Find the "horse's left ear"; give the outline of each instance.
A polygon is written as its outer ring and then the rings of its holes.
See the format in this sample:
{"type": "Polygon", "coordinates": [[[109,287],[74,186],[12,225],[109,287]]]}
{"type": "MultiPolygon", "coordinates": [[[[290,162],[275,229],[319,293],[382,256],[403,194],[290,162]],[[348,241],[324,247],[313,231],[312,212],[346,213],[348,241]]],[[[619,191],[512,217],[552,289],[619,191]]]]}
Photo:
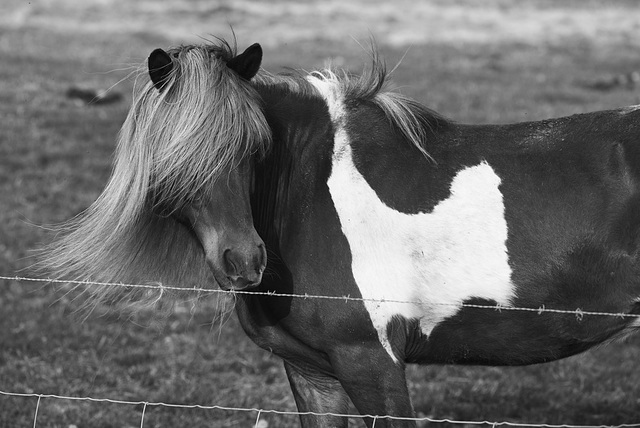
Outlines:
{"type": "Polygon", "coordinates": [[[170,55],[161,49],[155,49],[150,55],[148,59],[148,68],[150,77],[155,87],[160,91],[163,89],[173,68],[173,63],[170,55]]]}
{"type": "Polygon", "coordinates": [[[249,80],[257,74],[261,64],[263,52],[261,47],[257,42],[249,47],[241,54],[231,59],[227,62],[227,66],[238,73],[242,77],[247,80],[249,80]]]}

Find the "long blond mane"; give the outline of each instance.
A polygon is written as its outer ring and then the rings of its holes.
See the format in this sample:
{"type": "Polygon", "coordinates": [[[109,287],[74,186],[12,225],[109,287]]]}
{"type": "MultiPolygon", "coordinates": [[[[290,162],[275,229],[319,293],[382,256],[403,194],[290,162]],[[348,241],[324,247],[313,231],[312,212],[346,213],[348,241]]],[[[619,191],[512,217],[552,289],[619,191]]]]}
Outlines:
{"type": "MultiPolygon", "coordinates": [[[[226,61],[236,54],[226,42],[221,45],[185,46],[168,50],[174,61],[174,69],[163,91],[158,91],[144,75],[144,84],[136,84],[131,108],[119,134],[114,167],[110,180],[101,195],[87,211],[58,229],[58,239],[44,251],[46,255],[39,267],[59,278],[78,280],[179,284],[187,286],[201,286],[212,283],[200,246],[188,229],[170,216],[194,199],[202,196],[223,173],[248,154],[265,152],[270,144],[271,133],[263,114],[260,98],[251,85],[226,66],[226,61]]],[[[122,287],[102,287],[98,293],[101,298],[111,298],[122,293],[122,287]]]]}

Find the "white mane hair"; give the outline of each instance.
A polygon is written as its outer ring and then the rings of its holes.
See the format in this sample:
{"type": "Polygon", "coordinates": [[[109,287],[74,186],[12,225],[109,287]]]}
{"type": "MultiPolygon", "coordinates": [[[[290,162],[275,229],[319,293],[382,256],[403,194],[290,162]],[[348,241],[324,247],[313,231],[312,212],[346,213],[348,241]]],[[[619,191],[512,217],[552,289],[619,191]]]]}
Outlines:
{"type": "Polygon", "coordinates": [[[439,114],[427,108],[415,100],[400,93],[388,89],[390,75],[376,48],[371,48],[370,55],[372,60],[371,65],[358,75],[354,75],[342,70],[331,67],[310,73],[308,77],[318,79],[336,88],[347,104],[351,102],[368,101],[376,105],[382,110],[392,126],[396,127],[408,142],[413,145],[428,159],[435,162],[427,150],[430,131],[449,120],[439,114]]]}

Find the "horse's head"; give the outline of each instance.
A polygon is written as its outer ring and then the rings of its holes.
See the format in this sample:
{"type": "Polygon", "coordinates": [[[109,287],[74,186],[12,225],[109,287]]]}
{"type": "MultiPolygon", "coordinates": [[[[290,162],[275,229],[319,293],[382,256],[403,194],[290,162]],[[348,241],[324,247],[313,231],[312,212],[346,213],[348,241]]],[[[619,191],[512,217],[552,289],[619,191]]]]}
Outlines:
{"type": "Polygon", "coordinates": [[[239,55],[231,57],[228,50],[223,52],[187,47],[164,51],[158,48],[148,57],[149,73],[153,86],[152,90],[160,101],[158,111],[163,110],[164,123],[155,123],[166,134],[156,142],[161,147],[153,147],[155,162],[155,174],[150,185],[155,205],[184,223],[192,230],[203,248],[207,262],[221,288],[239,290],[254,287],[260,284],[267,260],[265,245],[253,225],[250,195],[253,177],[252,160],[257,153],[264,150],[271,135],[261,110],[259,98],[248,81],[259,71],[262,55],[260,46],[255,44],[239,55]]]}
{"type": "Polygon", "coordinates": [[[206,192],[202,199],[196,200],[184,207],[178,215],[180,220],[186,223],[193,230],[204,250],[207,262],[217,281],[223,289],[241,290],[254,287],[260,284],[267,261],[265,245],[253,226],[250,198],[251,171],[248,160],[243,160],[240,164],[229,169],[224,177],[220,177],[206,192]]]}

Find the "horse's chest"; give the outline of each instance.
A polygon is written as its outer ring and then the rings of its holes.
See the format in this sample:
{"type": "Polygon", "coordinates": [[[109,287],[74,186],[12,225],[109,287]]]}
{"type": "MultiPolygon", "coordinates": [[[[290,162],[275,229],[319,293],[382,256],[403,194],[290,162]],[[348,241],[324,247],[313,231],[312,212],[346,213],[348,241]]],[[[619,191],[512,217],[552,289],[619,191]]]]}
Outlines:
{"type": "Polygon", "coordinates": [[[499,189],[500,179],[489,165],[484,163],[461,170],[451,182],[450,196],[441,202],[429,213],[407,214],[391,209],[382,202],[354,165],[350,145],[338,138],[334,150],[332,170],[328,185],[344,234],[349,244],[352,257],[352,273],[381,342],[394,359],[387,333],[387,324],[396,316],[418,320],[422,331],[427,337],[436,325],[457,312],[465,301],[472,298],[489,299],[508,306],[514,295],[506,244],[507,231],[502,194],[499,189]]]}

